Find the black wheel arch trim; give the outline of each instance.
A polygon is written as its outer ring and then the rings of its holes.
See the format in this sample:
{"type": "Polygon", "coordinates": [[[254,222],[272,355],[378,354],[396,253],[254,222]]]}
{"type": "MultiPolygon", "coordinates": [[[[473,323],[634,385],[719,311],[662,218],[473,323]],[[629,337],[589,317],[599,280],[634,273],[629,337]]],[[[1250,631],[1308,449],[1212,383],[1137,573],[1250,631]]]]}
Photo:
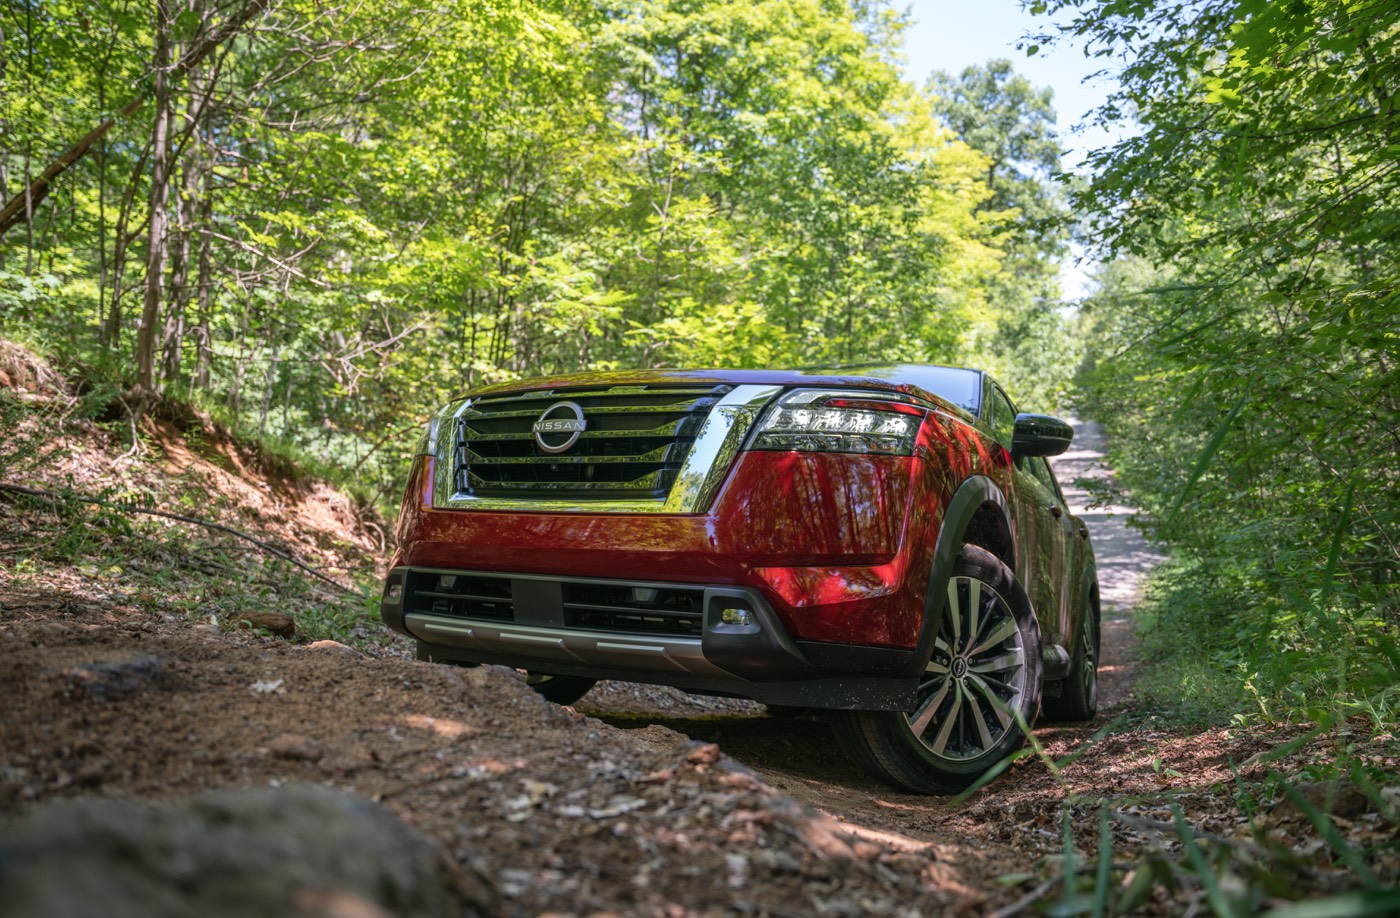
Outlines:
{"type": "MultiPolygon", "coordinates": [[[[1000,513],[1006,532],[1014,534],[1008,503],[1003,493],[994,481],[984,475],[972,475],[961,483],[946,507],[940,525],[927,587],[924,618],[914,656],[915,673],[922,672],[932,656],[935,641],[941,625],[946,589],[973,518],[985,504],[993,504],[1000,513]]],[[[1015,577],[1015,547],[1014,538],[1007,548],[1012,557],[1004,560],[1015,577]]],[[[1021,612],[1031,612],[1023,589],[1013,600],[1027,605],[1021,612]]]]}

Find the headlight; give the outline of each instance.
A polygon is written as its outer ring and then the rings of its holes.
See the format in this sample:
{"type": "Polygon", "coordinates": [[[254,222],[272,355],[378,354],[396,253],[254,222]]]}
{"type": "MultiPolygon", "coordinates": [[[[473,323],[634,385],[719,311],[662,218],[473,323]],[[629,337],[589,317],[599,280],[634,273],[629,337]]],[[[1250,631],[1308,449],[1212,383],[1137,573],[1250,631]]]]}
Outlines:
{"type": "Polygon", "coordinates": [[[896,394],[850,390],[799,389],[787,393],[768,409],[759,424],[751,449],[911,455],[926,410],[896,394]]]}

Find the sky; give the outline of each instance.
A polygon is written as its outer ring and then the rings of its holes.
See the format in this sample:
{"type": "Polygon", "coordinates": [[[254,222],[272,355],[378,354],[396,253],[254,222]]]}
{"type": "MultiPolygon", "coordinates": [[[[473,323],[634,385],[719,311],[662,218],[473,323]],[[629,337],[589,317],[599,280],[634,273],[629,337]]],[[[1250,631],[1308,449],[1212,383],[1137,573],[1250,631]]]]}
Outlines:
{"type": "MultiPolygon", "coordinates": [[[[944,70],[955,75],[966,67],[998,57],[1007,58],[1037,88],[1049,86],[1053,91],[1061,144],[1065,149],[1064,166],[1070,170],[1079,167],[1087,151],[1110,144],[1116,136],[1096,128],[1077,131],[1086,114],[1103,103],[1117,83],[1110,77],[1091,77],[1104,66],[1102,59],[1085,57],[1082,47],[1061,43],[1030,56],[1016,46],[1028,32],[1047,31],[1048,19],[1022,11],[1020,0],[913,0],[908,4],[912,22],[905,34],[907,78],[921,86],[933,70],[944,70]]],[[[1070,260],[1060,276],[1066,298],[1077,299],[1086,292],[1090,265],[1070,260]]]]}
{"type": "Polygon", "coordinates": [[[1066,167],[1077,167],[1086,151],[1113,139],[1099,129],[1078,134],[1072,132],[1088,112],[1100,105],[1117,83],[1109,77],[1092,78],[1103,66],[1103,59],[1085,57],[1082,47],[1065,43],[1041,48],[1036,55],[1028,57],[1025,50],[1015,47],[1027,33],[1048,30],[1048,19],[1022,11],[1020,0],[912,0],[908,6],[912,21],[906,33],[906,76],[921,86],[933,70],[942,69],[955,75],[966,67],[998,57],[1010,59],[1016,71],[1026,76],[1036,88],[1048,86],[1053,90],[1062,144],[1067,148],[1066,167]]]}

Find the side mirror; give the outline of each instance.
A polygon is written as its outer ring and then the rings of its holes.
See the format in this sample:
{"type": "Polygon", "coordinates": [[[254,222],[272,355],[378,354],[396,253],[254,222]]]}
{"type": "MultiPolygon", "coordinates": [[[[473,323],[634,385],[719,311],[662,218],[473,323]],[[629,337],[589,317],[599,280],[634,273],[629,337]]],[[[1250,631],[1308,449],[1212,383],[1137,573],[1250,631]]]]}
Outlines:
{"type": "Polygon", "coordinates": [[[1013,459],[1058,455],[1066,451],[1073,437],[1073,428],[1062,420],[1046,415],[1022,413],[1017,415],[1014,427],[1012,453],[1013,459]]]}

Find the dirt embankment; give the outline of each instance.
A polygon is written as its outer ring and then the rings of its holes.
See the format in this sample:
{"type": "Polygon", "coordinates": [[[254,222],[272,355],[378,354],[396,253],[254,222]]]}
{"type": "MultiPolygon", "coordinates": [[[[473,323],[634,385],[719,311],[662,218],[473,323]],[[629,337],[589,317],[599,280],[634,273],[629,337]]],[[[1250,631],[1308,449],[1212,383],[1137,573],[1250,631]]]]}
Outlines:
{"type": "MultiPolygon", "coordinates": [[[[359,608],[215,534],[169,521],[120,522],[119,516],[0,495],[0,881],[27,895],[14,914],[143,913],[142,896],[165,895],[159,913],[237,914],[250,908],[311,915],[456,914],[834,915],[1013,914],[1062,891],[1066,813],[1074,864],[1092,864],[1100,846],[1100,802],[1111,810],[1115,890],[1135,881],[1123,865],[1182,860],[1172,807],[1179,807],[1196,837],[1218,839],[1217,852],[1260,850],[1250,819],[1297,856],[1297,874],[1270,893],[1278,898],[1335,891],[1354,884],[1301,814],[1261,796],[1247,813],[1224,787],[1256,785],[1270,768],[1293,772],[1327,752],[1335,737],[1320,737],[1268,763],[1260,756],[1300,731],[1217,730],[1188,735],[1163,728],[1133,707],[1125,609],[1109,620],[1103,712],[1091,725],[1040,725],[1036,735],[1048,758],[1031,755],[967,802],[903,795],[864,777],[840,756],[820,719],[773,716],[758,705],[627,685],[602,684],[572,710],[547,704],[505,668],[457,669],[414,661],[359,608]],[[293,613],[298,632],[289,640],[237,627],[241,616],[261,607],[293,613]],[[139,803],[79,817],[54,802],[139,803]],[[262,794],[311,784],[343,796],[296,793],[270,804],[262,794]],[[68,882],[42,879],[48,855],[69,864],[68,882]],[[405,827],[404,835],[376,831],[383,809],[405,827]],[[367,834],[388,834],[388,846],[362,844],[367,834]],[[329,632],[358,647],[315,639],[329,632]],[[96,903],[81,891],[108,889],[96,903]]],[[[249,469],[181,432],[150,428],[138,462],[117,429],[62,421],[26,463],[11,462],[24,483],[128,490],[247,526],[316,563],[349,572],[376,548],[376,534],[316,492],[261,485],[249,469]]],[[[1348,836],[1386,883],[1397,877],[1392,828],[1363,797],[1346,815],[1348,836]]],[[[1148,912],[1177,913],[1206,894],[1168,869],[1135,904],[1148,912]]]]}

